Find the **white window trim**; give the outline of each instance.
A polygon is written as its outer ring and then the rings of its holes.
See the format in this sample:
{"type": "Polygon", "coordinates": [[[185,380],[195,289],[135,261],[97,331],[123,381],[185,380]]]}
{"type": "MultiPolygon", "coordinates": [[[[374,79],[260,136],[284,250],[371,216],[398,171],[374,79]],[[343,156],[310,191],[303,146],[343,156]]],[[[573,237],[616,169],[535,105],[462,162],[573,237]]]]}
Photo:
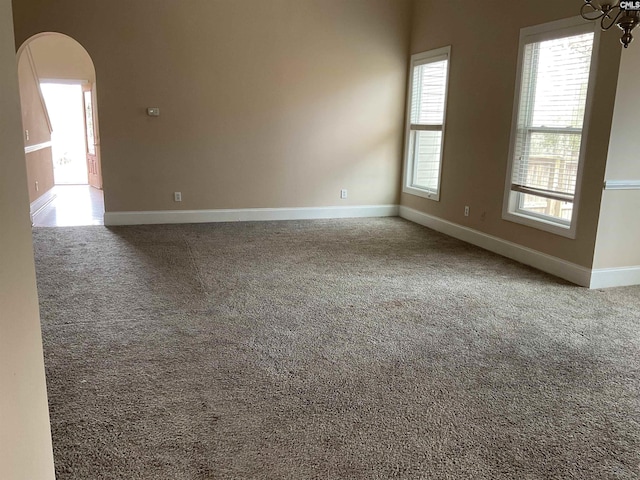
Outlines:
{"type": "Polygon", "coordinates": [[[590,122],[596,79],[597,61],[600,39],[600,29],[596,27],[595,22],[586,22],[580,17],[574,17],[536,26],[528,27],[521,29],[519,42],[515,91],[511,128],[511,132],[508,165],[505,186],[502,219],[556,234],[575,240],[577,231],[577,221],[581,195],[584,161],[590,128],[590,122]],[[576,35],[594,32],[594,39],[585,109],[585,115],[582,130],[582,136],[576,180],[576,189],[574,197],[571,221],[566,225],[560,220],[531,213],[524,214],[516,211],[517,194],[511,190],[513,171],[513,160],[516,143],[518,114],[520,100],[524,46],[528,43],[544,41],[571,35],[576,35]]]}
{"type": "Polygon", "coordinates": [[[437,201],[439,201],[441,188],[442,169],[445,140],[445,131],[448,93],[449,79],[451,63],[451,46],[444,47],[412,55],[410,60],[410,64],[407,95],[405,129],[404,162],[403,185],[403,192],[437,201]],[[445,79],[445,88],[444,111],[442,127],[429,126],[425,126],[424,130],[435,130],[442,131],[442,135],[438,177],[438,186],[437,191],[433,191],[412,186],[412,180],[413,162],[410,158],[411,118],[411,106],[413,86],[414,68],[421,65],[445,59],[448,61],[446,78],[445,79]]]}

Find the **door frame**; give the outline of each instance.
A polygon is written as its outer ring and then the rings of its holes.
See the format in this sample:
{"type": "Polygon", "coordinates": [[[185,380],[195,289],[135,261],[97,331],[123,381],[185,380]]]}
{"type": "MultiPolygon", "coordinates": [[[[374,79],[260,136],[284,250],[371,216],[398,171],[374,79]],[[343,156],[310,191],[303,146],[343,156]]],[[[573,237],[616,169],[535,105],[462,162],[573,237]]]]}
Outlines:
{"type": "Polygon", "coordinates": [[[82,89],[82,98],[84,126],[87,167],[88,182],[90,186],[98,189],[102,189],[102,177],[100,157],[100,146],[97,125],[95,90],[95,84],[87,82],[81,85],[82,89]],[[89,98],[91,102],[91,127],[88,123],[87,106],[87,94],[89,94],[89,98]],[[91,146],[93,146],[93,152],[91,152],[91,146]],[[89,134],[91,130],[91,137],[89,134]]]}

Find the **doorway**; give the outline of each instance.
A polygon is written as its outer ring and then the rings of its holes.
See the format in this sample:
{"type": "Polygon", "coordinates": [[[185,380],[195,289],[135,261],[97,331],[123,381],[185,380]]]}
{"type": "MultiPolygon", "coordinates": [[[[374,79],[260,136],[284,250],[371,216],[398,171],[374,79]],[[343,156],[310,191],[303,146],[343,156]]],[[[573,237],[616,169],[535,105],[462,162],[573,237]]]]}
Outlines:
{"type": "Polygon", "coordinates": [[[76,40],[58,33],[45,33],[34,36],[22,45],[18,52],[20,90],[25,138],[25,153],[31,205],[32,222],[34,226],[67,226],[104,224],[104,206],[96,96],[96,81],[93,63],[87,51],[76,40]]]}
{"type": "Polygon", "coordinates": [[[85,153],[87,151],[83,113],[83,93],[81,84],[53,83],[40,83],[40,85],[52,126],[51,143],[55,185],[88,185],[88,171],[85,153]]]}

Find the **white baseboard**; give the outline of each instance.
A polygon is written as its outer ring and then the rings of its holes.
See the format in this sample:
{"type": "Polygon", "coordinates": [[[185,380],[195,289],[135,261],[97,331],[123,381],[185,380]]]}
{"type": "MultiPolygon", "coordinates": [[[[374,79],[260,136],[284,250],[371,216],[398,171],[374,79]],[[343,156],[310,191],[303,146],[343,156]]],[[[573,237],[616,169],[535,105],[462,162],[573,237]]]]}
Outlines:
{"type": "Polygon", "coordinates": [[[399,210],[398,205],[376,205],[367,206],[291,208],[226,209],[212,210],[135,211],[131,212],[105,212],[104,221],[106,226],[129,225],[159,224],[204,223],[225,222],[321,219],[398,216],[399,210]]]}
{"type": "Polygon", "coordinates": [[[640,285],[640,266],[634,266],[630,267],[606,268],[592,270],[590,286],[591,289],[601,288],[618,287],[636,285],[640,285]]]}
{"type": "Polygon", "coordinates": [[[519,262],[533,267],[581,286],[591,287],[591,269],[549,255],[478,231],[418,211],[401,205],[399,213],[401,217],[445,234],[519,262]]]}
{"type": "Polygon", "coordinates": [[[407,207],[395,205],[370,206],[287,208],[234,209],[206,210],[143,211],[135,212],[106,212],[104,218],[105,226],[128,225],[232,222],[351,218],[400,216],[405,219],[429,228],[564,279],[578,285],[593,289],[640,284],[640,266],[593,270],[497,237],[429,215],[407,207]]]}
{"type": "Polygon", "coordinates": [[[32,218],[55,199],[57,196],[53,188],[46,192],[30,204],[30,213],[32,218]]]}

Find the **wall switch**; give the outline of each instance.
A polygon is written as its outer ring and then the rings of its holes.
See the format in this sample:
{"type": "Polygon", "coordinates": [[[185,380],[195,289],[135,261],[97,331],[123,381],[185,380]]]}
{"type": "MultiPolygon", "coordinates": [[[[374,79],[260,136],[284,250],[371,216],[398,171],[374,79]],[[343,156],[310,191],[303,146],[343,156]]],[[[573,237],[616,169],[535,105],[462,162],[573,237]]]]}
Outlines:
{"type": "Polygon", "coordinates": [[[347,199],[348,194],[347,189],[341,189],[340,194],[340,198],[343,199],[347,199]]]}
{"type": "Polygon", "coordinates": [[[469,206],[465,206],[464,211],[464,216],[467,217],[469,216],[470,210],[469,206]]]}
{"type": "Polygon", "coordinates": [[[29,130],[25,130],[25,139],[28,141],[30,139],[29,130]]]}
{"type": "Polygon", "coordinates": [[[157,107],[148,107],[147,110],[147,115],[156,117],[160,116],[160,109],[157,107]]]}
{"type": "Polygon", "coordinates": [[[181,192],[174,192],[174,201],[177,202],[181,202],[182,200],[181,192]]]}

